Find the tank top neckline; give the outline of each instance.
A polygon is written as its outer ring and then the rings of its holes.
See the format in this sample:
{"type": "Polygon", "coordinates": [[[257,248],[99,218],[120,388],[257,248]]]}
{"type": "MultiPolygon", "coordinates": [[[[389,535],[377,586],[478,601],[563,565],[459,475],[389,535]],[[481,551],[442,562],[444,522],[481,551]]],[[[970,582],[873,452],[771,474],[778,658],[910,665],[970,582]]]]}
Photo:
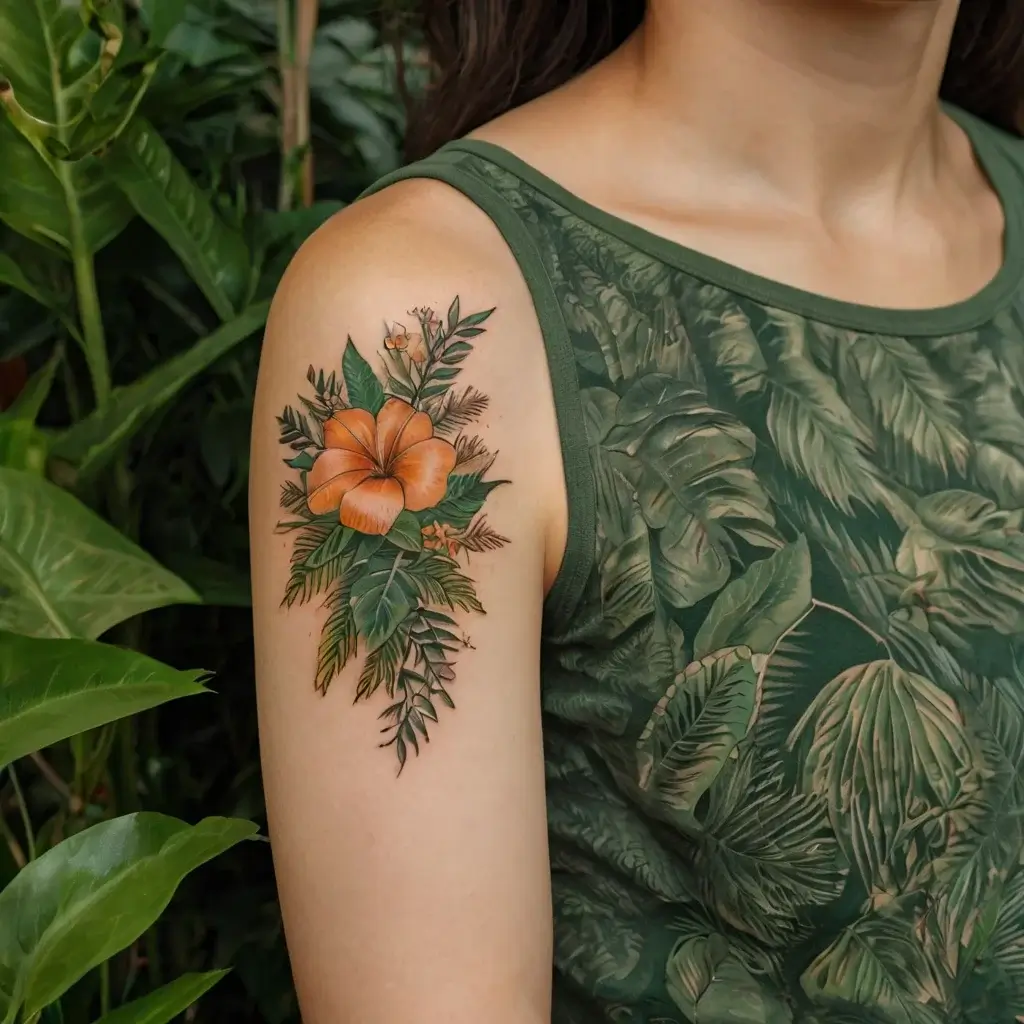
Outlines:
{"type": "Polygon", "coordinates": [[[580,219],[669,265],[701,280],[755,300],[767,306],[785,310],[831,326],[880,334],[928,336],[950,335],[977,328],[996,315],[1019,289],[1024,271],[1024,180],[994,136],[999,131],[964,111],[947,105],[943,108],[965,132],[1004,212],[1003,263],[993,278],[976,293],[953,304],[928,308],[886,307],[860,304],[813,292],[752,272],[646,229],[590,203],[552,179],[503,146],[480,139],[466,138],[448,143],[441,152],[452,151],[471,154],[509,172],[580,219]]]}

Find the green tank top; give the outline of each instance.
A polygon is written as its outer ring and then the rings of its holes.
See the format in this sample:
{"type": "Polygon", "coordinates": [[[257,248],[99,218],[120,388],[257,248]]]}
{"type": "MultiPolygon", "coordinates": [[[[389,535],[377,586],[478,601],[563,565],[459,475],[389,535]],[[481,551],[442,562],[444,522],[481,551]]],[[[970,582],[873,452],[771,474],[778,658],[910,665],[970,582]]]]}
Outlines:
{"type": "Polygon", "coordinates": [[[461,141],[379,183],[414,177],[440,179],[466,195],[491,217],[519,262],[537,309],[547,348],[569,499],[568,547],[545,614],[542,681],[555,922],[554,1024],[1015,1024],[1024,1018],[1024,144],[955,110],[1005,206],[1006,260],[998,276],[971,300],[935,311],[883,310],[831,300],[761,278],[677,245],[592,207],[500,148],[478,141],[461,141]]]}

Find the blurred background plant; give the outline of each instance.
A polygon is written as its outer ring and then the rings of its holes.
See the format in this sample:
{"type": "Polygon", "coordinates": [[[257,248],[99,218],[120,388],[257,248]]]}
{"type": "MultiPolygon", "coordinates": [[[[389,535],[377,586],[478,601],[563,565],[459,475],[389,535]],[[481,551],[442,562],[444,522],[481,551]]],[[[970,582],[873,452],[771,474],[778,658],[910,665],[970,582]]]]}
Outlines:
{"type": "Polygon", "coordinates": [[[265,829],[256,738],[247,563],[246,494],[249,422],[261,333],[273,289],[295,249],[324,219],[397,163],[403,118],[396,88],[396,51],[415,89],[418,54],[395,46],[397,15],[368,0],[0,0],[0,890],[0,1024],[167,1022],[186,1009],[188,1020],[282,1023],[297,1019],[266,842],[239,842],[265,829]],[[171,701],[201,691],[208,673],[217,695],[171,701]]]}

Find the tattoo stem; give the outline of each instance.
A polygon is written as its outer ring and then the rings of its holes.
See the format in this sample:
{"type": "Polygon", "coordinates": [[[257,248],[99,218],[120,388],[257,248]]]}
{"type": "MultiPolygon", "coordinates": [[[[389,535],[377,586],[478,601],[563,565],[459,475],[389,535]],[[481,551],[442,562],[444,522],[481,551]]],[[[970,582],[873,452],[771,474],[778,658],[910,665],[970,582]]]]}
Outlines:
{"type": "Polygon", "coordinates": [[[388,592],[403,558],[403,552],[400,550],[396,556],[386,583],[384,589],[384,593],[388,592]]]}
{"type": "MultiPolygon", "coordinates": [[[[437,340],[436,348],[432,341],[428,341],[427,347],[428,353],[427,358],[419,371],[420,380],[416,386],[410,403],[417,408],[420,400],[420,393],[429,378],[429,374],[436,362],[445,352],[448,342],[453,338],[456,325],[450,325],[437,340]]],[[[428,324],[423,323],[421,328],[426,337],[429,329],[428,324]]]]}

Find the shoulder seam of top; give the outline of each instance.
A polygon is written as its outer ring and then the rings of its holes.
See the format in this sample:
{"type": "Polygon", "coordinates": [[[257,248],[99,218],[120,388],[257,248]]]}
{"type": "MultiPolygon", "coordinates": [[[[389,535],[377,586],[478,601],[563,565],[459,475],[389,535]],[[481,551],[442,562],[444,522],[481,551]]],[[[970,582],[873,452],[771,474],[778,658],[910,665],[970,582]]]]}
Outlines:
{"type": "Polygon", "coordinates": [[[545,633],[557,633],[568,628],[592,569],[596,545],[596,483],[593,476],[573,347],[557,296],[535,239],[515,210],[497,191],[462,165],[472,162],[473,154],[446,148],[428,158],[389,173],[364,192],[361,198],[402,180],[426,178],[442,181],[463,194],[495,224],[516,260],[531,296],[543,338],[556,414],[568,507],[568,526],[564,558],[544,604],[545,633]]]}

